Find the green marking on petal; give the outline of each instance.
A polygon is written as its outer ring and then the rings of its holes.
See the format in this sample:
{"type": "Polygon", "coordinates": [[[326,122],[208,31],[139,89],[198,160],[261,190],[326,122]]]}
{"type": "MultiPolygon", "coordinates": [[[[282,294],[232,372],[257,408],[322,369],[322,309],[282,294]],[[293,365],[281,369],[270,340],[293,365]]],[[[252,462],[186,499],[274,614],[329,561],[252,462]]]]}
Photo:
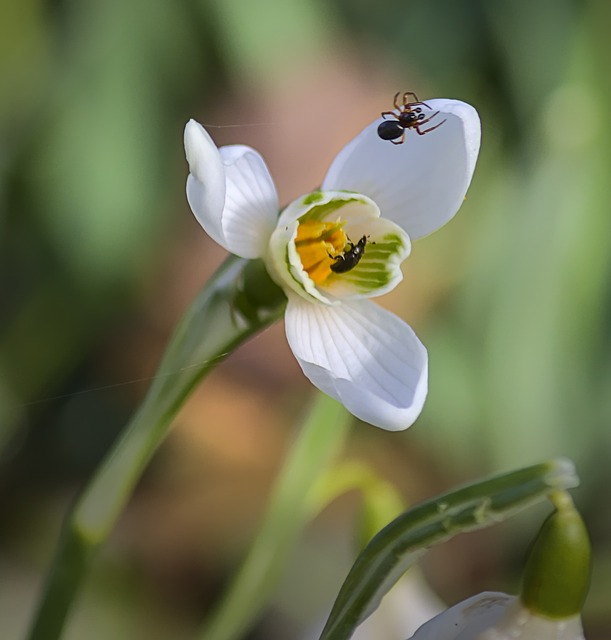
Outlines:
{"type": "Polygon", "coordinates": [[[311,220],[316,220],[320,221],[326,218],[330,214],[351,202],[363,202],[358,198],[352,198],[348,199],[335,199],[329,202],[315,206],[303,215],[300,218],[300,222],[305,222],[311,220]]]}
{"type": "Polygon", "coordinates": [[[372,274],[368,274],[365,276],[358,277],[354,276],[345,278],[345,280],[363,290],[372,290],[372,291],[388,284],[390,280],[390,272],[383,272],[385,273],[372,274]]]}
{"type": "Polygon", "coordinates": [[[303,198],[302,203],[305,205],[309,205],[319,201],[323,199],[324,197],[323,193],[320,191],[316,191],[309,194],[303,198]]]}
{"type": "Polygon", "coordinates": [[[366,286],[373,286],[375,289],[388,283],[390,274],[386,271],[382,272],[358,274],[346,278],[346,280],[361,287],[366,286]]]}
{"type": "Polygon", "coordinates": [[[364,254],[359,263],[354,268],[347,272],[332,277],[337,282],[342,282],[351,286],[360,293],[374,292],[388,287],[388,285],[397,279],[400,265],[406,254],[406,247],[403,237],[397,234],[387,234],[383,238],[367,243],[364,254]]]}
{"type": "Polygon", "coordinates": [[[370,243],[372,252],[379,250],[396,252],[405,247],[402,237],[398,235],[394,234],[388,234],[380,240],[376,240],[375,243],[370,243]]]}
{"type": "Polygon", "coordinates": [[[371,273],[384,272],[387,270],[386,267],[378,262],[370,262],[363,264],[359,265],[355,271],[360,274],[365,273],[371,273]]]}
{"type": "Polygon", "coordinates": [[[375,246],[371,243],[366,246],[366,255],[370,257],[375,257],[379,259],[385,259],[392,254],[397,253],[397,249],[389,247],[390,246],[380,247],[377,242],[375,246]]]}

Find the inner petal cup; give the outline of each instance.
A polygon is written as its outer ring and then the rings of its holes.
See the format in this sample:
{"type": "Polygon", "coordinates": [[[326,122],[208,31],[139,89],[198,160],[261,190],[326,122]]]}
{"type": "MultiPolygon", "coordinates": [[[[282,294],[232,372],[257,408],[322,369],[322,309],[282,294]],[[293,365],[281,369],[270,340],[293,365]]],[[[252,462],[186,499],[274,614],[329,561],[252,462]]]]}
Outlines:
{"type": "Polygon", "coordinates": [[[345,233],[344,228],[352,218],[376,223],[379,219],[379,210],[374,202],[362,195],[342,192],[317,192],[300,198],[287,207],[281,215],[276,228],[271,236],[267,263],[272,276],[280,286],[287,287],[302,297],[312,302],[316,301],[326,304],[336,304],[336,300],[326,295],[321,285],[331,279],[337,277],[330,267],[334,264],[334,256],[343,254],[351,240],[345,233]],[[317,258],[318,264],[312,264],[317,258]]]}
{"type": "Polygon", "coordinates": [[[326,304],[335,304],[342,299],[355,299],[376,296],[391,290],[402,278],[400,267],[402,261],[409,255],[410,244],[408,235],[395,224],[379,217],[379,210],[374,202],[362,195],[342,192],[316,192],[293,202],[282,214],[270,241],[269,264],[274,279],[282,286],[287,286],[301,297],[326,304]]]}

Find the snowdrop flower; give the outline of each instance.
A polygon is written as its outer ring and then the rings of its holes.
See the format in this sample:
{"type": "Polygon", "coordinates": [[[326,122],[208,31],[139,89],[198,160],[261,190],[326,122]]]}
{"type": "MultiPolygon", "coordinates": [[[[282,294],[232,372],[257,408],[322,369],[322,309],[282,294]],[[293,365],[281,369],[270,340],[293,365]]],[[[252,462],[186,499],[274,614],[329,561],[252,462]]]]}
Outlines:
{"type": "Polygon", "coordinates": [[[204,128],[192,119],[185,127],[185,149],[190,171],[187,182],[187,197],[194,215],[209,235],[231,253],[248,259],[262,258],[272,279],[285,290],[288,300],[285,318],[287,341],[305,374],[320,390],[341,401],[348,410],[362,420],[388,430],[401,430],[410,426],[420,414],[427,392],[427,353],[410,326],[368,299],[391,291],[402,279],[400,264],[410,253],[411,241],[429,234],[449,221],[461,206],[474,171],[480,143],[480,122],[474,107],[459,101],[440,99],[426,101],[445,123],[423,136],[410,131],[404,144],[396,145],[377,137],[378,118],[338,153],[323,181],[321,189],[300,197],[280,213],[276,189],[263,158],[254,149],[239,144],[217,148],[204,128]]]}
{"type": "Polygon", "coordinates": [[[530,551],[519,596],[488,592],[477,595],[460,603],[440,614],[420,627],[410,640],[584,640],[580,614],[587,594],[589,583],[591,550],[586,528],[569,495],[564,492],[557,492],[549,496],[557,508],[544,523],[530,551]]]}

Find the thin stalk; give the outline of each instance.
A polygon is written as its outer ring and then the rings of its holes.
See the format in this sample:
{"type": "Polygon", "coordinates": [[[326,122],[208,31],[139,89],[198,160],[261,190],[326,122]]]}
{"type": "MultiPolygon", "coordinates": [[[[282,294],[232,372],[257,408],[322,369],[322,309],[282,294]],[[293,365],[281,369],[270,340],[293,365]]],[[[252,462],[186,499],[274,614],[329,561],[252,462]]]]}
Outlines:
{"type": "Polygon", "coordinates": [[[60,636],[68,614],[91,561],[112,530],[117,519],[130,498],[136,484],[154,453],[167,435],[172,420],[198,382],[237,346],[281,316],[286,302],[283,294],[269,279],[261,263],[231,257],[226,260],[189,308],[171,339],[154,380],[142,404],[128,424],[122,435],[106,457],[67,516],[55,557],[38,609],[28,636],[28,640],[57,640],[60,636]]]}

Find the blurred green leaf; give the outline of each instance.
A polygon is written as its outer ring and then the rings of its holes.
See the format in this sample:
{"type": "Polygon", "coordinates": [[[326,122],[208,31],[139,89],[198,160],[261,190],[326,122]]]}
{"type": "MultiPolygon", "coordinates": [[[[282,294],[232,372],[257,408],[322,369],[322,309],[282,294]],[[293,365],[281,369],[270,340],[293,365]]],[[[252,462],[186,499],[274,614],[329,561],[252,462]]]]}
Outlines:
{"type": "Polygon", "coordinates": [[[333,36],[331,8],[314,0],[260,0],[254,3],[247,0],[215,0],[215,6],[224,35],[225,53],[237,82],[241,84],[245,83],[250,90],[254,89],[259,82],[268,82],[280,71],[286,71],[287,66],[294,65],[298,67],[314,50],[320,58],[329,46],[333,36]]]}
{"type": "MultiPolygon", "coordinates": [[[[91,284],[125,278],[125,274],[136,270],[153,245],[168,207],[168,108],[176,98],[175,69],[185,66],[185,80],[192,71],[194,48],[183,5],[160,0],[128,2],[92,0],[88,3],[73,5],[72,26],[65,44],[65,54],[52,115],[44,130],[38,132],[37,145],[30,182],[30,197],[64,261],[82,281],[91,284]]],[[[172,127],[172,139],[177,151],[180,147],[184,117],[172,127]]]]}
{"type": "Polygon", "coordinates": [[[320,504],[310,498],[313,488],[343,444],[352,419],[342,405],[325,395],[319,394],[295,442],[286,459],[278,478],[260,529],[250,548],[242,566],[215,610],[204,624],[201,631],[201,638],[207,640],[232,640],[241,637],[261,611],[275,589],[284,569],[289,554],[304,524],[317,513],[320,504]]]}

